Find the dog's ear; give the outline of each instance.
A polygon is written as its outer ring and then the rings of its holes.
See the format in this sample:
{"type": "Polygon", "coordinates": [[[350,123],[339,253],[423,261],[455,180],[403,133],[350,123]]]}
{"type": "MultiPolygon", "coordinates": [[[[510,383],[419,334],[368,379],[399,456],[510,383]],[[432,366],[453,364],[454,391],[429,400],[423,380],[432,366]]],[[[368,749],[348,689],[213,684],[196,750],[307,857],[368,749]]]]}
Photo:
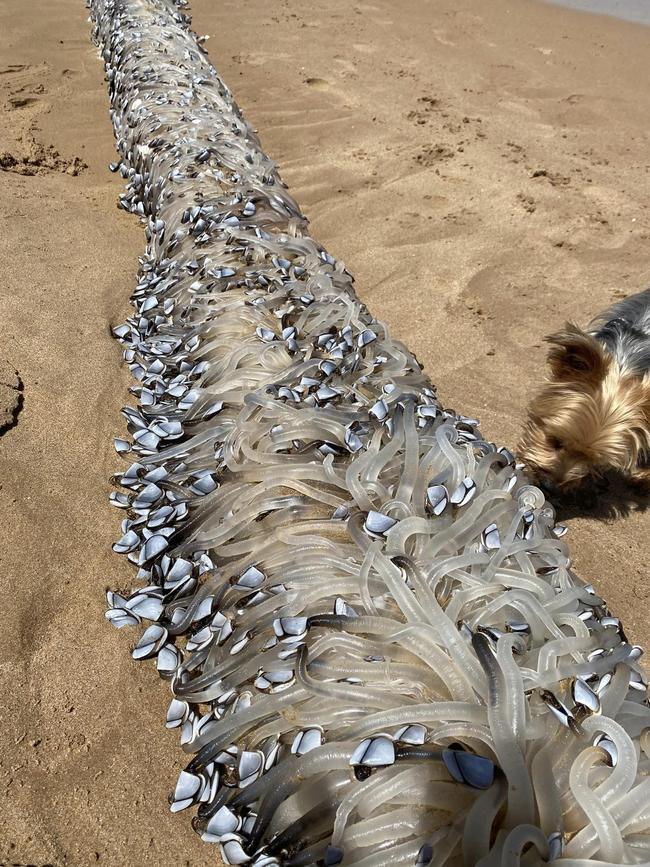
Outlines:
{"type": "Polygon", "coordinates": [[[608,367],[609,359],[604,349],[594,337],[585,332],[575,324],[567,322],[565,326],[561,331],[546,338],[547,342],[551,344],[547,359],[552,372],[555,378],[560,381],[595,380],[603,378],[608,367]]]}

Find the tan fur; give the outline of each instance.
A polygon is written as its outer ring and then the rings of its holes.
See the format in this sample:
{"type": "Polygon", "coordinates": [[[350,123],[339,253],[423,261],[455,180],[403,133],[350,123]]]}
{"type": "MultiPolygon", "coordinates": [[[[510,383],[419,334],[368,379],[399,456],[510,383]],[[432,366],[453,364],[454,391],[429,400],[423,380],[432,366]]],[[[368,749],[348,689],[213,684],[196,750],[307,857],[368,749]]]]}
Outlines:
{"type": "Polygon", "coordinates": [[[616,361],[598,341],[575,325],[567,323],[565,330],[546,339],[551,345],[548,357],[552,375],[545,389],[532,401],[520,446],[521,457],[537,480],[563,488],[577,484],[588,476],[596,476],[613,469],[639,481],[650,483],[650,468],[639,465],[639,459],[650,450],[650,378],[636,376],[622,370],[616,361]]]}

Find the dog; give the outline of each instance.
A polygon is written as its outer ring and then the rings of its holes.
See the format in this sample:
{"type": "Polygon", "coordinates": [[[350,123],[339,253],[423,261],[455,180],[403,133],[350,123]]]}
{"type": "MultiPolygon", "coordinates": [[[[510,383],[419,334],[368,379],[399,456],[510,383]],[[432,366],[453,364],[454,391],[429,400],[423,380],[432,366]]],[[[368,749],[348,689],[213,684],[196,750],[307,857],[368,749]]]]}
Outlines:
{"type": "Polygon", "coordinates": [[[569,321],[560,332],[545,338],[551,347],[547,358],[551,375],[545,388],[531,402],[519,449],[522,460],[535,480],[552,495],[576,487],[588,477],[600,477],[613,470],[646,487],[650,487],[650,288],[616,304],[595,318],[584,330],[569,321]]]}

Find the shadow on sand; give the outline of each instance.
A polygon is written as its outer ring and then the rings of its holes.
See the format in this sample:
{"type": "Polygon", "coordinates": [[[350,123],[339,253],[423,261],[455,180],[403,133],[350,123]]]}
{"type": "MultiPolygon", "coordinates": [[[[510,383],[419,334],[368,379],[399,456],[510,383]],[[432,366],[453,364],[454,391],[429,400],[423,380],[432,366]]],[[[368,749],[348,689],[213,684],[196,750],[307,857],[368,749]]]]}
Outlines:
{"type": "Polygon", "coordinates": [[[556,511],[558,521],[565,521],[575,518],[589,518],[604,522],[627,516],[634,512],[645,512],[650,506],[650,489],[633,483],[619,473],[611,472],[601,479],[589,481],[576,490],[558,497],[549,497],[556,511]]]}

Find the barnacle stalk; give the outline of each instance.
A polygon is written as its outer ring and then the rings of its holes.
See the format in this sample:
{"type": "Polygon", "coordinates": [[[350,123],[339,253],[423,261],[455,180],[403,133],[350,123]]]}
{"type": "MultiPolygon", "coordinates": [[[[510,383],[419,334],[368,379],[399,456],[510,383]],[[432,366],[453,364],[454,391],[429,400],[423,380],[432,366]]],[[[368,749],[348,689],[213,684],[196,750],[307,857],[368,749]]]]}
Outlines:
{"type": "Polygon", "coordinates": [[[226,863],[258,865],[523,865],[543,862],[641,864],[650,862],[649,711],[639,648],[632,646],[597,594],[573,575],[563,534],[541,492],[529,485],[509,451],[484,440],[475,420],[443,409],[417,361],[359,301],[346,268],[311,238],[304,218],[191,30],[182,3],[169,0],[90,0],[94,34],[105,64],[121,173],[128,184],[120,202],[146,225],[147,246],[133,298],[134,315],[115,331],[135,379],[137,406],[124,408],[131,438],[116,440],[116,450],[132,460],[111,500],[126,512],[116,549],[137,566],[137,587],[128,598],[110,592],[108,617],[117,627],[149,621],[132,655],[153,660],[173,691],[166,726],[178,729],[189,761],[170,800],[173,811],[198,806],[193,824],[207,842],[218,843],[226,863]]]}

